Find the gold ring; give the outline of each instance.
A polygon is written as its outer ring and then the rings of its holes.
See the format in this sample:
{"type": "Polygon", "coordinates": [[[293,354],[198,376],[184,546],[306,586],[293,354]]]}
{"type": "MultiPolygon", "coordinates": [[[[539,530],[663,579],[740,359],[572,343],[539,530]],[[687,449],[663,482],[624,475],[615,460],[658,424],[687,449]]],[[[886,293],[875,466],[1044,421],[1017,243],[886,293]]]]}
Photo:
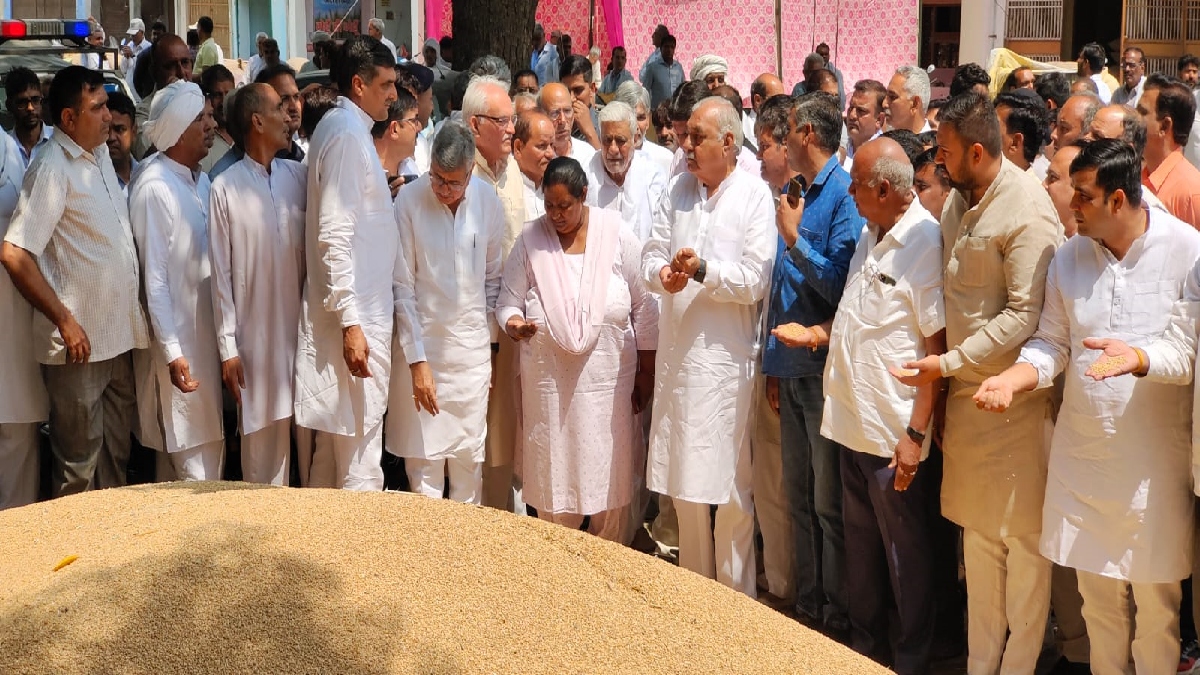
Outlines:
{"type": "Polygon", "coordinates": [[[413,400],[418,400],[418,396],[417,395],[413,395],[413,400]]]}

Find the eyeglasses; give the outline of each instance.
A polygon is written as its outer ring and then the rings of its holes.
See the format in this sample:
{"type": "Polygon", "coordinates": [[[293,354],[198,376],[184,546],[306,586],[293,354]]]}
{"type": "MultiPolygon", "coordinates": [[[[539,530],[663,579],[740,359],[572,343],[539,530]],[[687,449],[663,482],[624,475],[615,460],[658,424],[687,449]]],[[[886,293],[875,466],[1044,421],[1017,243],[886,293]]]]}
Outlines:
{"type": "Polygon", "coordinates": [[[574,112],[572,108],[562,108],[550,111],[547,114],[550,119],[554,121],[557,121],[564,118],[569,119],[573,118],[574,112]]]}
{"type": "Polygon", "coordinates": [[[406,125],[410,124],[417,128],[421,128],[421,123],[417,117],[412,117],[399,120],[398,121],[401,125],[406,125]]]}
{"type": "Polygon", "coordinates": [[[514,115],[509,117],[497,117],[479,114],[475,116],[490,120],[500,128],[505,128],[510,125],[515,125],[518,116],[514,115]]]}
{"type": "Polygon", "coordinates": [[[33,96],[28,98],[18,98],[14,99],[14,107],[17,109],[22,109],[27,107],[38,108],[42,106],[43,100],[43,96],[33,96]]]}
{"type": "Polygon", "coordinates": [[[431,170],[429,173],[432,185],[435,189],[440,188],[448,188],[454,192],[458,192],[464,189],[467,185],[467,181],[449,181],[445,179],[439,174],[431,170]]]}

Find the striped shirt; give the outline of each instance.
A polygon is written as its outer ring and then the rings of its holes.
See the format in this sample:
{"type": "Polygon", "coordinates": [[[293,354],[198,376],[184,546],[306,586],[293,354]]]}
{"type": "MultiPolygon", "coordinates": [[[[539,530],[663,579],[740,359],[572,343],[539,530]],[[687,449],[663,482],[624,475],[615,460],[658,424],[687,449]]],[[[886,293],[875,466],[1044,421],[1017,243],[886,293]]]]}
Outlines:
{"type": "MultiPolygon", "coordinates": [[[[109,360],[132,349],[148,347],[147,323],[139,299],[139,269],[126,200],[104,143],[88,153],[56,127],[49,143],[40,151],[28,168],[15,212],[5,240],[33,255],[49,286],[86,332],[91,348],[91,362],[109,360]]],[[[66,363],[66,349],[57,329],[40,311],[34,317],[34,355],[40,363],[54,365],[66,363]]]]}

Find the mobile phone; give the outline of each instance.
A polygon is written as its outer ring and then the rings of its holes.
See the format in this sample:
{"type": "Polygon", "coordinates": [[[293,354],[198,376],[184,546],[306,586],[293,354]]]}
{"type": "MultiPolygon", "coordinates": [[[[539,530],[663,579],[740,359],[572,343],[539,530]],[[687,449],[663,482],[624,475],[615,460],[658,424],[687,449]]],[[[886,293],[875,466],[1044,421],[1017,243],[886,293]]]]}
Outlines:
{"type": "Polygon", "coordinates": [[[405,184],[410,184],[414,182],[418,179],[417,175],[410,174],[406,174],[401,176],[405,184]]]}
{"type": "Polygon", "coordinates": [[[807,187],[807,183],[803,176],[798,174],[791,179],[788,184],[786,197],[789,205],[792,209],[798,208],[800,199],[807,187]]]}

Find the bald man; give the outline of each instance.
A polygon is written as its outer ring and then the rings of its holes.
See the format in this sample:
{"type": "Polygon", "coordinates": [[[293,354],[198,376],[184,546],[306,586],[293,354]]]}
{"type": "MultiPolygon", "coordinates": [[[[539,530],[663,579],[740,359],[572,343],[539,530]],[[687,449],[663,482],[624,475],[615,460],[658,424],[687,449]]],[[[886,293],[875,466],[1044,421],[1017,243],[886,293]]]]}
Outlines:
{"type": "Polygon", "coordinates": [[[554,149],[558,157],[573,157],[583,166],[587,166],[597,151],[585,141],[575,138],[571,135],[574,119],[573,97],[568,88],[560,83],[545,84],[539,94],[538,102],[541,109],[553,122],[555,129],[554,149]]]}
{"type": "Polygon", "coordinates": [[[1096,115],[1102,104],[1098,96],[1093,93],[1071,95],[1064,104],[1058,115],[1051,136],[1052,145],[1056,150],[1070,145],[1087,134],[1096,115]]]}
{"type": "MultiPolygon", "coordinates": [[[[852,259],[844,291],[829,336],[821,433],[836,442],[840,453],[846,550],[845,569],[853,648],[860,653],[892,663],[896,673],[921,673],[927,670],[934,633],[929,499],[939,488],[935,473],[919,470],[931,444],[922,437],[930,429],[938,382],[913,388],[897,384],[887,370],[910,354],[933,355],[945,352],[945,315],[942,294],[942,236],[938,222],[913,195],[913,168],[900,144],[883,137],[860,146],[851,172],[850,193],[866,223],[852,259]],[[893,596],[899,621],[893,655],[889,638],[887,603],[882,600],[889,594],[893,596]],[[881,301],[894,309],[884,314],[875,310],[881,301]],[[878,278],[899,281],[880,284],[878,278]]],[[[781,326],[774,334],[787,344],[781,326]]]]}
{"type": "Polygon", "coordinates": [[[751,110],[744,113],[742,121],[745,143],[757,153],[757,137],[755,133],[755,123],[760,109],[765,101],[773,96],[785,93],[784,85],[779,77],[771,73],[763,73],[755,79],[751,86],[751,110]]]}

